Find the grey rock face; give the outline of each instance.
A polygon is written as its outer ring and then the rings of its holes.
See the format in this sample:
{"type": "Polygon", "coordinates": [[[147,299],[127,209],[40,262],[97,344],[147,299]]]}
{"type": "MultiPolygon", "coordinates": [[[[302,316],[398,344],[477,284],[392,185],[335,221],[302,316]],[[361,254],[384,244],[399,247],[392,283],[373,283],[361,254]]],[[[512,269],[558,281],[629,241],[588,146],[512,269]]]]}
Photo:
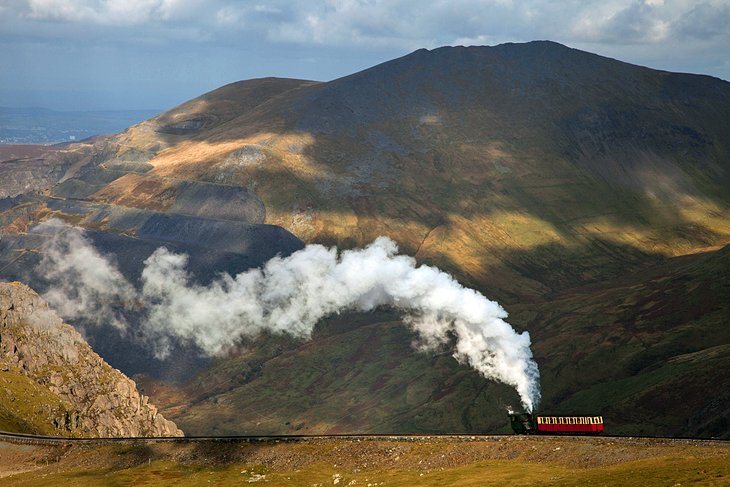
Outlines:
{"type": "Polygon", "coordinates": [[[17,371],[33,379],[69,403],[75,411],[53,421],[56,427],[69,434],[85,436],[112,437],[182,436],[183,432],[172,422],[164,418],[146,397],[139,393],[134,382],[119,371],[114,369],[96,354],[76,330],[62,321],[32,289],[20,283],[0,283],[0,356],[10,369],[17,371]]]}

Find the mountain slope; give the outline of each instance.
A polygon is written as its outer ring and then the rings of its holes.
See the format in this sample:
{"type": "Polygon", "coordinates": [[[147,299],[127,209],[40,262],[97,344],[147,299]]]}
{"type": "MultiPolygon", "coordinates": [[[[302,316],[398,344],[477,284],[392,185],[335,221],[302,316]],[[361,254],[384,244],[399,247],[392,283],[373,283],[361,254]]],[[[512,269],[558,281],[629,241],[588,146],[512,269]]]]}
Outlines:
{"type": "Polygon", "coordinates": [[[730,418],[730,320],[730,245],[718,251],[675,258],[635,275],[623,276],[610,282],[571,289],[553,297],[550,301],[529,306],[522,304],[513,306],[513,321],[523,323],[531,330],[536,355],[541,367],[544,405],[560,412],[600,410],[609,422],[611,429],[626,434],[728,437],[730,418]]]}

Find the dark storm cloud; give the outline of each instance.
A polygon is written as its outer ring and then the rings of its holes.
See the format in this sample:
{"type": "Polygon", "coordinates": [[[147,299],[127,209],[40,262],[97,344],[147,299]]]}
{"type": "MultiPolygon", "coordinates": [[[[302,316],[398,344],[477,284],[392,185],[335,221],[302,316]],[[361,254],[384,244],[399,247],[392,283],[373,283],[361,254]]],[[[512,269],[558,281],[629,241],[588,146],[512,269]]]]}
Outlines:
{"type": "Polygon", "coordinates": [[[683,0],[526,1],[498,0],[461,0],[422,2],[411,0],[245,1],[221,0],[0,0],[0,64],[5,68],[0,75],[0,104],[26,100],[45,86],[46,92],[57,91],[57,105],[83,103],[83,98],[108,101],[115,94],[115,103],[129,107],[156,106],[163,108],[230,81],[268,75],[328,80],[424,47],[431,48],[443,45],[472,45],[550,39],[582,49],[662,69],[701,72],[730,79],[730,66],[726,47],[729,43],[730,0],[695,2],[683,0]],[[75,91],[81,94],[63,101],[62,93],[75,91]]]}

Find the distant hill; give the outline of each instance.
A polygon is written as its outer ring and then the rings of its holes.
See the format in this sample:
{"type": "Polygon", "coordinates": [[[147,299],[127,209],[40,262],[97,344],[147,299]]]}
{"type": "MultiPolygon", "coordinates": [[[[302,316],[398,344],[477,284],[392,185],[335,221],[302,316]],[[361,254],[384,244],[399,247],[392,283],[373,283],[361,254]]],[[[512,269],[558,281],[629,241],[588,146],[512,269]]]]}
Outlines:
{"type": "MultiPolygon", "coordinates": [[[[229,84],[134,126],[111,138],[77,146],[42,193],[26,193],[0,202],[0,221],[7,236],[0,243],[0,275],[42,281],[31,273],[40,237],[31,233],[34,223],[53,216],[88,228],[97,246],[116,255],[132,280],[155,245],[170,244],[189,252],[198,279],[204,281],[220,270],[236,272],[309,243],[337,244],[341,249],[364,245],[380,235],[389,235],[420,262],[436,265],[505,306],[516,329],[529,329],[543,376],[544,410],[601,410],[617,432],[717,435],[728,429],[730,397],[727,392],[727,363],[725,258],[730,232],[730,83],[712,77],[656,71],[544,41],[488,47],[448,47],[417,52],[328,83],[271,78],[229,84]],[[211,229],[225,229],[225,238],[208,238],[211,229]]],[[[503,407],[516,402],[513,392],[486,381],[446,357],[413,354],[412,335],[396,324],[400,318],[387,311],[364,316],[343,316],[321,323],[313,341],[303,344],[265,337],[229,357],[171,364],[125,358],[118,349],[104,351],[104,334],[89,338],[106,358],[129,373],[153,375],[145,384],[186,431],[202,432],[445,431],[493,431],[504,424],[503,407]]]]}

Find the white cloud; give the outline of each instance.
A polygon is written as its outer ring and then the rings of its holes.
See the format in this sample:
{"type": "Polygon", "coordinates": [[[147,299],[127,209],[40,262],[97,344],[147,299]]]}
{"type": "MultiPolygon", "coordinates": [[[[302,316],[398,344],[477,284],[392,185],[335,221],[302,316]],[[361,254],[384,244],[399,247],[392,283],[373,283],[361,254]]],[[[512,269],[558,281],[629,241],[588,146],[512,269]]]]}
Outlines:
{"type": "Polygon", "coordinates": [[[454,45],[467,46],[471,46],[490,45],[495,43],[494,38],[486,35],[478,35],[474,37],[460,37],[453,40],[450,44],[454,45]]]}
{"type": "Polygon", "coordinates": [[[275,14],[279,14],[283,11],[279,8],[268,5],[262,5],[260,4],[253,7],[253,11],[261,13],[275,14]]]}
{"type": "MultiPolygon", "coordinates": [[[[102,46],[114,51],[117,57],[133,60],[140,72],[154,72],[165,63],[169,72],[188,71],[176,67],[181,58],[190,66],[206,66],[190,78],[188,89],[172,98],[176,102],[230,81],[270,75],[324,80],[339,77],[423,47],[433,48],[445,45],[484,45],[545,39],[630,62],[673,71],[698,72],[730,79],[727,50],[730,40],[730,0],[565,0],[558,2],[547,0],[435,0],[427,3],[414,0],[206,0],[0,0],[0,42],[4,59],[26,59],[9,68],[17,86],[0,86],[6,100],[17,98],[10,91],[21,91],[41,78],[60,88],[55,72],[77,70],[73,60],[102,46]],[[69,53],[67,59],[60,59],[57,53],[69,53]],[[305,59],[317,59],[317,63],[307,63],[305,59]],[[41,74],[39,64],[47,67],[41,74]]],[[[114,71],[118,63],[112,55],[97,63],[93,73],[114,71]]],[[[107,92],[137,83],[138,74],[131,72],[107,92]]],[[[170,99],[168,80],[160,80],[153,89],[170,99]]],[[[82,89],[97,90],[99,78],[82,89]]],[[[65,91],[79,90],[76,82],[65,91]]],[[[86,98],[78,95],[73,103],[86,98]]]]}
{"type": "Polygon", "coordinates": [[[683,38],[696,39],[726,38],[730,19],[730,0],[695,2],[688,0],[567,0],[559,3],[543,0],[516,2],[501,0],[460,0],[425,2],[409,0],[328,0],[324,2],[309,0],[274,0],[264,3],[252,3],[229,0],[30,0],[25,2],[11,0],[4,7],[30,19],[52,22],[68,22],[123,26],[127,25],[193,23],[201,29],[209,29],[214,39],[216,27],[223,26],[244,30],[268,41],[332,47],[411,49],[449,44],[481,44],[540,39],[550,39],[568,43],[590,42],[596,44],[672,44],[683,38]]]}
{"type": "Polygon", "coordinates": [[[29,11],[28,17],[36,20],[119,25],[134,25],[152,22],[178,20],[190,18],[204,6],[204,2],[197,0],[28,0],[29,11]]]}
{"type": "Polygon", "coordinates": [[[219,25],[228,27],[233,26],[242,26],[245,22],[245,10],[235,6],[225,6],[216,11],[216,21],[219,25]]]}
{"type": "Polygon", "coordinates": [[[65,0],[29,0],[29,4],[30,10],[29,17],[33,19],[59,21],[84,22],[89,21],[93,21],[97,18],[97,13],[93,7],[92,2],[77,2],[65,0]]]}
{"type": "Polygon", "coordinates": [[[688,38],[708,41],[719,38],[730,39],[730,1],[725,3],[713,4],[709,2],[702,2],[695,5],[684,14],[675,24],[676,32],[679,34],[688,38]]]}

